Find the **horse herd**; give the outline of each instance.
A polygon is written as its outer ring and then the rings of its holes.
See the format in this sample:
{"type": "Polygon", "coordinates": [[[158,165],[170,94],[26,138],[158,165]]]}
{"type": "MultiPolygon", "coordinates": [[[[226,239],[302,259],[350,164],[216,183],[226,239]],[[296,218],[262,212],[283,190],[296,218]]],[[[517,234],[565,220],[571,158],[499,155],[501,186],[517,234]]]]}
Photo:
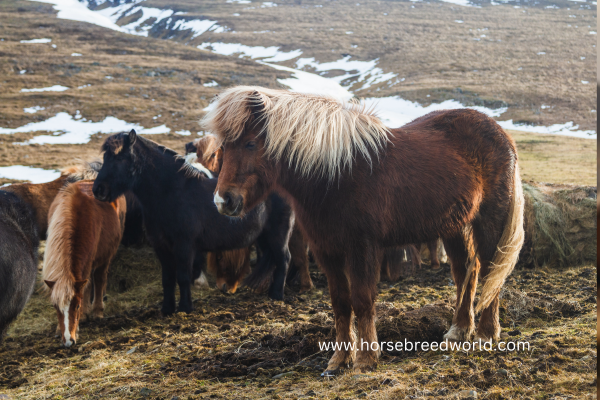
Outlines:
{"type": "MultiPolygon", "coordinates": [[[[57,313],[62,344],[70,347],[76,340],[79,319],[84,315],[102,317],[108,267],[120,243],[139,242],[142,235],[154,249],[162,267],[163,314],[192,311],[191,285],[207,285],[206,270],[214,275],[219,289],[233,294],[242,282],[256,291],[267,291],[271,299],[283,299],[285,283],[296,277],[303,292],[313,287],[308,268],[308,248],[327,279],[335,318],[336,342],[377,342],[375,327],[376,284],[380,278],[397,279],[403,263],[420,264],[416,243],[428,243],[434,265],[437,241],[441,238],[448,255],[457,289],[456,312],[445,340],[494,339],[499,338],[498,294],[506,278],[514,268],[523,240],[523,198],[514,141],[489,117],[470,109],[433,112],[397,129],[388,129],[375,114],[356,103],[343,103],[327,97],[254,87],[234,87],[221,93],[201,123],[211,134],[186,145],[187,157],[132,132],[110,135],[102,145],[103,160],[63,170],[60,178],[47,184],[16,184],[0,189],[0,334],[16,318],[29,298],[36,281],[39,239],[47,239],[41,278],[57,313]],[[473,303],[479,274],[484,282],[477,310],[482,312],[476,329],[473,303]],[[250,247],[256,245],[257,264],[250,273],[250,247]],[[177,305],[175,293],[177,285],[181,296],[177,305]],[[353,331],[356,319],[358,338],[353,331]]],[[[342,345],[335,351],[323,376],[333,375],[351,364],[357,372],[375,368],[379,354],[371,348],[354,350],[342,345]]]]}

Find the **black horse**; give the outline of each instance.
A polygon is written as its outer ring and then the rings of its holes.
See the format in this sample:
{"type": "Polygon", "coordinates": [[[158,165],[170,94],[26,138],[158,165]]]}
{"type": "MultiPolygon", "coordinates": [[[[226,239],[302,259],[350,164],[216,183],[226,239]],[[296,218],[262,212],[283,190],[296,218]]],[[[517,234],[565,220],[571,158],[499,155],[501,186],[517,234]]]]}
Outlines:
{"type": "Polygon", "coordinates": [[[12,193],[0,189],[0,341],[1,341],[9,325],[19,314],[23,309],[33,291],[36,279],[39,240],[36,222],[33,209],[19,197],[12,193]]]}
{"type": "Polygon", "coordinates": [[[290,259],[288,243],[294,221],[294,217],[290,207],[278,196],[273,196],[243,218],[233,218],[224,216],[218,212],[213,200],[213,194],[217,181],[189,168],[184,159],[172,150],[139,136],[133,130],[128,133],[120,133],[108,137],[102,147],[104,154],[104,162],[93,187],[94,196],[101,201],[110,201],[129,190],[137,197],[141,206],[147,236],[161,263],[164,297],[162,312],[167,315],[175,312],[175,287],[177,282],[180,289],[179,311],[190,312],[192,308],[191,289],[192,274],[198,275],[205,267],[204,252],[244,248],[256,242],[262,255],[259,268],[270,268],[265,263],[274,264],[275,274],[269,289],[269,296],[274,299],[283,299],[284,285],[290,259]]]}

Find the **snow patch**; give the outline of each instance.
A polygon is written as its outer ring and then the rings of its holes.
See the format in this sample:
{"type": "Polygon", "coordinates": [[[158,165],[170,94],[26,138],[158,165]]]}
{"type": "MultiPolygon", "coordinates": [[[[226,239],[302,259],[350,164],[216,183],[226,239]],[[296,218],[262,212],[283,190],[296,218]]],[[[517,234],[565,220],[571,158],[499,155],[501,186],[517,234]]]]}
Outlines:
{"type": "Polygon", "coordinates": [[[298,49],[287,52],[279,51],[279,47],[275,46],[266,47],[260,46],[248,46],[240,44],[215,42],[213,43],[203,43],[197,47],[204,50],[211,50],[216,53],[224,55],[229,55],[240,54],[239,58],[248,57],[254,59],[262,59],[267,62],[281,62],[291,60],[302,55],[302,51],[298,49]]]}
{"type": "Polygon", "coordinates": [[[22,40],[21,39],[20,43],[33,44],[38,44],[49,43],[53,40],[52,39],[46,38],[42,38],[40,39],[22,40]]]}
{"type": "Polygon", "coordinates": [[[39,88],[26,89],[26,88],[21,89],[21,92],[45,92],[47,91],[60,92],[68,90],[70,88],[63,86],[59,85],[55,85],[51,87],[39,88]]]}
{"type": "Polygon", "coordinates": [[[17,128],[12,129],[6,128],[0,128],[0,134],[13,134],[17,133],[45,131],[52,132],[52,135],[45,135],[37,136],[30,140],[19,144],[81,144],[88,143],[92,134],[101,133],[111,134],[134,129],[141,134],[156,134],[169,133],[170,129],[164,125],[159,126],[147,129],[142,126],[124,121],[114,117],[106,117],[103,121],[97,122],[88,121],[84,118],[77,118],[72,116],[65,112],[61,112],[44,121],[38,122],[33,122],[17,128]]]}
{"type": "Polygon", "coordinates": [[[33,114],[38,112],[39,111],[45,110],[45,107],[38,106],[34,106],[34,107],[25,108],[22,110],[26,113],[28,113],[33,114]]]}
{"type": "Polygon", "coordinates": [[[60,172],[55,170],[49,170],[20,165],[14,165],[10,166],[0,167],[0,178],[29,181],[32,183],[36,184],[49,182],[60,177],[60,172]]]}

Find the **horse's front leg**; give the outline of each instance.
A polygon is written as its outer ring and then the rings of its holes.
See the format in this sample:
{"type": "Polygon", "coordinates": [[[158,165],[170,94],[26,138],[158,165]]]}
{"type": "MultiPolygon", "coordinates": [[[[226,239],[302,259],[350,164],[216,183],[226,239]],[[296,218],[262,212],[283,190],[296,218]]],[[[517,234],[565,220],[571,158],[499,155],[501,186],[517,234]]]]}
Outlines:
{"type": "Polygon", "coordinates": [[[321,376],[331,376],[337,374],[339,371],[348,366],[353,362],[355,354],[356,339],[352,327],[352,306],[350,294],[350,286],[345,271],[345,256],[342,254],[335,255],[319,254],[319,251],[314,251],[315,258],[326,274],[330,293],[335,322],[336,334],[336,340],[334,353],[328,363],[327,369],[321,376]]]}
{"type": "Polygon", "coordinates": [[[269,288],[269,298],[276,300],[283,300],[285,284],[291,257],[289,249],[289,243],[294,225],[295,217],[290,207],[286,205],[281,211],[268,233],[267,240],[273,256],[273,261],[275,264],[275,269],[273,275],[273,279],[269,288]]]}
{"type": "Polygon", "coordinates": [[[307,246],[301,233],[298,228],[294,228],[288,244],[291,257],[290,264],[297,272],[300,283],[300,293],[307,292],[313,288],[313,284],[310,276],[309,267],[309,263],[307,251],[307,246]]]}
{"type": "Polygon", "coordinates": [[[92,318],[103,318],[104,304],[104,295],[106,288],[109,263],[98,268],[94,270],[94,299],[92,307],[92,318]]]}
{"type": "Polygon", "coordinates": [[[162,272],[163,300],[161,311],[163,315],[170,315],[175,312],[176,304],[175,298],[176,280],[176,270],[173,264],[173,260],[174,258],[170,252],[162,249],[155,248],[155,252],[161,264],[162,272]]]}
{"type": "Polygon", "coordinates": [[[430,254],[430,258],[431,268],[435,270],[439,269],[440,267],[440,262],[438,254],[438,247],[439,239],[436,239],[426,243],[428,247],[430,254]]]}
{"type": "Polygon", "coordinates": [[[380,352],[375,325],[375,302],[377,294],[377,283],[379,279],[380,265],[383,253],[372,244],[368,243],[356,243],[352,248],[349,260],[349,273],[352,290],[351,294],[352,302],[352,307],[356,316],[358,334],[356,359],[354,363],[354,370],[358,372],[364,372],[372,370],[376,367],[380,352]]]}
{"type": "Polygon", "coordinates": [[[184,248],[184,249],[175,250],[176,279],[180,290],[180,299],[178,309],[179,312],[183,312],[190,313],[193,309],[191,290],[192,280],[192,268],[195,255],[193,251],[184,248]]]}
{"type": "Polygon", "coordinates": [[[206,276],[207,258],[207,253],[197,253],[194,259],[193,267],[192,269],[193,273],[192,278],[195,287],[202,289],[206,289],[210,287],[206,276]]]}

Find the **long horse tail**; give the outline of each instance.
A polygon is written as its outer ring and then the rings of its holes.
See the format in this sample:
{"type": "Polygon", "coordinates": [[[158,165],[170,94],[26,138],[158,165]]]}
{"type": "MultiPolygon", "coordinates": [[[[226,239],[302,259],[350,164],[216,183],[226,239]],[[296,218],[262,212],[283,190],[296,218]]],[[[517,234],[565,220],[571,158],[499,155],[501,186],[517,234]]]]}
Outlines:
{"type": "Polygon", "coordinates": [[[488,307],[499,293],[506,279],[514,268],[518,260],[519,254],[523,244],[525,235],[524,230],[524,206],[525,204],[518,163],[515,162],[514,170],[513,191],[508,215],[500,241],[490,265],[490,271],[485,280],[476,310],[478,312],[488,307]]]}
{"type": "MultiPolygon", "coordinates": [[[[73,286],[75,279],[72,271],[73,265],[73,239],[76,233],[76,213],[74,213],[74,201],[76,192],[80,192],[77,185],[70,185],[58,193],[50,208],[49,214],[50,218],[43,264],[42,275],[44,281],[54,283],[50,295],[51,302],[62,308],[74,294],[73,286]]],[[[48,289],[50,287],[43,285],[48,289]]]]}

